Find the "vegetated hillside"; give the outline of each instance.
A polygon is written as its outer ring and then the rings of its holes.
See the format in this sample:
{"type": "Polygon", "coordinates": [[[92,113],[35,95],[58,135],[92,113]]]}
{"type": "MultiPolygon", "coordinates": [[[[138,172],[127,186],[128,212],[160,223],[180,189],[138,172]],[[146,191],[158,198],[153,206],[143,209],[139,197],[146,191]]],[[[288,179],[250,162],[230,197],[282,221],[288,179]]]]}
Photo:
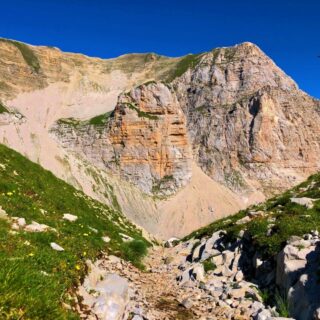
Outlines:
{"type": "Polygon", "coordinates": [[[271,257],[278,253],[284,246],[287,240],[292,236],[302,236],[314,230],[320,229],[320,173],[308,177],[306,181],[280,195],[270,199],[261,204],[255,205],[241,211],[236,214],[217,221],[188,235],[185,240],[193,238],[199,239],[210,235],[214,232],[221,229],[225,230],[230,241],[236,240],[239,234],[240,230],[245,230],[252,239],[255,247],[263,256],[266,259],[271,257]],[[290,200],[296,198],[307,198],[302,200],[311,203],[310,208],[290,200]],[[256,216],[250,212],[260,212],[256,216]],[[244,219],[242,223],[237,222],[241,219],[244,219]]]}
{"type": "Polygon", "coordinates": [[[320,287],[320,240],[319,236],[320,222],[320,173],[308,177],[306,181],[290,190],[263,203],[249,208],[227,218],[215,222],[208,226],[194,232],[184,239],[182,244],[193,244],[189,261],[196,262],[200,261],[204,264],[210,264],[217,280],[227,276],[238,285],[242,278],[249,281],[259,288],[260,302],[264,302],[263,310],[264,316],[279,316],[290,317],[299,320],[319,319],[320,311],[320,298],[318,294],[320,287]]]}
{"type": "Polygon", "coordinates": [[[56,177],[52,173],[33,163],[18,153],[0,144],[0,283],[1,300],[0,305],[0,319],[78,319],[77,314],[63,307],[63,303],[73,306],[72,293],[86,272],[85,259],[95,259],[102,250],[108,254],[114,254],[131,261],[137,266],[141,266],[140,257],[138,253],[133,252],[135,246],[130,244],[141,240],[145,247],[149,243],[142,237],[141,232],[127,220],[120,212],[98,202],[92,199],[56,177]],[[77,217],[76,221],[64,220],[63,215],[68,213],[77,217]],[[65,250],[56,252],[51,246],[52,242],[57,244],[65,250]],[[43,232],[32,232],[32,226],[36,228],[45,228],[43,232]],[[123,241],[129,237],[135,239],[128,242],[123,241]],[[18,220],[13,217],[25,218],[26,225],[22,219],[18,220]]]}

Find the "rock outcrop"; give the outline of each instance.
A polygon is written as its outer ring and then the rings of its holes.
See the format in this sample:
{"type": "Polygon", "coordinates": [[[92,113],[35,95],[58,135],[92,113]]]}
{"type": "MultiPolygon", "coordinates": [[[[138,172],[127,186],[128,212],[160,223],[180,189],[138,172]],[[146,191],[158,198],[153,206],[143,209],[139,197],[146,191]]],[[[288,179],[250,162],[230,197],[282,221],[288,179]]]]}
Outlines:
{"type": "Polygon", "coordinates": [[[84,153],[95,165],[110,168],[115,172],[119,172],[122,177],[134,183],[145,193],[163,194],[168,195],[173,193],[179,188],[187,184],[191,177],[191,164],[192,156],[187,134],[185,116],[178,103],[174,92],[167,86],[161,83],[150,83],[135,88],[119,97],[116,107],[105,126],[97,128],[93,125],[87,124],[75,126],[64,124],[53,129],[65,148],[84,153]]]}
{"type": "MultiPolygon", "coordinates": [[[[182,74],[173,80],[171,94],[175,93],[178,101],[173,102],[177,110],[183,110],[187,119],[187,131],[195,160],[205,173],[215,180],[227,186],[244,197],[259,191],[268,196],[288,188],[302,180],[319,169],[319,162],[318,158],[320,141],[319,134],[320,106],[319,102],[298,89],[294,81],[286,75],[257,47],[249,42],[230,48],[220,48],[201,55],[182,74]]],[[[143,183],[132,178],[132,173],[139,169],[139,160],[126,177],[135,182],[144,190],[151,190],[153,175],[147,174],[143,183]]],[[[149,95],[154,97],[159,95],[160,83],[148,87],[149,95]]],[[[153,102],[148,100],[138,104],[142,111],[152,109],[153,102]]],[[[149,137],[153,128],[144,126],[141,130],[143,136],[149,137]]],[[[126,157],[119,157],[119,167],[128,161],[126,157]]],[[[122,119],[130,119],[131,115],[127,114],[122,119]]],[[[112,130],[105,135],[114,135],[112,130]]],[[[125,95],[121,95],[120,104],[125,95]]],[[[100,154],[106,153],[100,149],[100,154]]],[[[119,111],[119,104],[115,111],[119,111]]]]}
{"type": "Polygon", "coordinates": [[[320,106],[319,102],[298,89],[294,81],[286,75],[257,47],[249,42],[234,47],[218,49],[203,55],[198,64],[173,82],[181,106],[187,115],[188,123],[188,130],[196,159],[202,169],[212,178],[227,185],[239,193],[257,188],[267,196],[285,189],[302,180],[319,169],[319,134],[320,106]]]}

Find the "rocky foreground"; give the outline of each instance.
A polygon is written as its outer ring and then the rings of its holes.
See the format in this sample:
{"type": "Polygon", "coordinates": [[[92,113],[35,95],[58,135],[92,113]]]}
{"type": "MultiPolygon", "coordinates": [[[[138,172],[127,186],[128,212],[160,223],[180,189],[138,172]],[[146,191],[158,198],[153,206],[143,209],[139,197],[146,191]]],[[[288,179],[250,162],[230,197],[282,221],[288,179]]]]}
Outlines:
{"type": "MultiPolygon", "coordinates": [[[[155,247],[145,261],[146,271],[140,271],[128,263],[114,256],[107,256],[93,264],[88,261],[89,273],[78,293],[83,299],[78,309],[83,319],[132,319],[136,320],[179,319],[200,319],[204,320],[225,319],[281,320],[287,310],[296,319],[320,319],[320,306],[319,287],[317,270],[320,257],[320,242],[318,232],[307,234],[304,238],[292,237],[278,255],[276,269],[269,269],[266,263],[248,249],[247,240],[243,232],[235,243],[225,242],[225,231],[217,231],[208,239],[203,238],[200,243],[196,240],[185,241],[169,248],[155,247]],[[274,288],[277,284],[279,291],[277,299],[277,306],[270,307],[264,302],[265,294],[259,288],[274,288]]],[[[167,242],[167,246],[172,246],[172,242],[167,242]]]]}

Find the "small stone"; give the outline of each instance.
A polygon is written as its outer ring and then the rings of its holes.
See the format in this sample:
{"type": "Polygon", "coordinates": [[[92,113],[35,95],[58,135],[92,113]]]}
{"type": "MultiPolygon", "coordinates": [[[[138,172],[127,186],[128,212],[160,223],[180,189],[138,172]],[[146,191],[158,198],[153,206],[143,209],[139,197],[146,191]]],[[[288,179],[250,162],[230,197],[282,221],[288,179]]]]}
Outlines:
{"type": "Polygon", "coordinates": [[[51,248],[57,251],[64,251],[64,249],[60,246],[57,244],[53,242],[50,243],[51,248]]]}
{"type": "Polygon", "coordinates": [[[107,243],[111,241],[111,240],[108,236],[104,236],[103,238],[102,236],[102,240],[107,243]]]}
{"type": "Polygon", "coordinates": [[[18,223],[19,227],[23,227],[26,225],[26,221],[25,218],[18,218],[17,221],[17,225],[18,223]]]}
{"type": "Polygon", "coordinates": [[[304,206],[309,209],[312,209],[314,205],[313,202],[316,200],[314,199],[313,199],[305,197],[300,197],[302,198],[291,198],[291,202],[299,204],[299,205],[304,206]]]}
{"type": "Polygon", "coordinates": [[[237,225],[245,224],[246,223],[251,221],[249,220],[251,220],[249,216],[245,216],[245,217],[237,221],[236,224],[237,225]]]}
{"type": "Polygon", "coordinates": [[[71,222],[75,222],[78,218],[77,216],[67,213],[63,215],[63,219],[67,220],[71,222]]]}
{"type": "Polygon", "coordinates": [[[112,263],[117,263],[121,262],[121,259],[120,258],[113,255],[109,255],[108,258],[108,260],[112,263]]]}
{"type": "Polygon", "coordinates": [[[25,231],[30,232],[44,232],[51,228],[50,227],[44,224],[40,224],[34,221],[31,221],[33,222],[25,227],[25,231]]]}
{"type": "Polygon", "coordinates": [[[194,303],[190,298],[188,298],[184,299],[181,303],[181,305],[185,307],[187,309],[189,309],[193,307],[194,303]]]}
{"type": "Polygon", "coordinates": [[[319,308],[315,310],[313,317],[314,320],[320,320],[320,308],[319,308]]]}

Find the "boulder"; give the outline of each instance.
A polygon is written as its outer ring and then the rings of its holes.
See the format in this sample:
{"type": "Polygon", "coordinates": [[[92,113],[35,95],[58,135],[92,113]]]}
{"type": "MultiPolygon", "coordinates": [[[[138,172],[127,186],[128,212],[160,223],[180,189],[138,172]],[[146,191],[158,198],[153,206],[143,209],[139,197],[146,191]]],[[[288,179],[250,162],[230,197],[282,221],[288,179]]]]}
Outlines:
{"type": "MultiPolygon", "coordinates": [[[[116,274],[108,274],[105,279],[98,283],[94,289],[95,291],[101,293],[95,300],[92,306],[91,306],[94,313],[99,319],[104,320],[106,319],[111,320],[121,320],[125,312],[126,306],[129,300],[129,296],[128,291],[129,287],[127,279],[121,277],[116,274]]],[[[86,300],[83,300],[84,304],[86,304],[86,300]]]]}
{"type": "Polygon", "coordinates": [[[25,226],[24,230],[28,232],[44,232],[51,228],[50,227],[44,224],[40,224],[34,221],[33,220],[31,224],[25,226]]]}
{"type": "Polygon", "coordinates": [[[63,248],[59,245],[53,242],[50,243],[51,248],[57,251],[64,251],[64,248],[63,248]]]}
{"type": "Polygon", "coordinates": [[[314,204],[312,203],[316,200],[314,199],[313,199],[305,197],[300,197],[302,198],[290,198],[291,202],[296,203],[300,205],[304,206],[309,209],[312,209],[314,204]]]}
{"type": "Polygon", "coordinates": [[[167,248],[170,248],[175,246],[179,241],[179,239],[174,237],[173,237],[169,239],[165,242],[164,246],[167,248]]]}
{"type": "Polygon", "coordinates": [[[66,220],[70,221],[71,222],[75,222],[78,218],[77,216],[67,213],[63,215],[63,219],[66,220]]]}
{"type": "Polygon", "coordinates": [[[245,216],[244,218],[238,220],[236,223],[238,225],[244,224],[250,222],[251,218],[249,216],[245,216]]]}

